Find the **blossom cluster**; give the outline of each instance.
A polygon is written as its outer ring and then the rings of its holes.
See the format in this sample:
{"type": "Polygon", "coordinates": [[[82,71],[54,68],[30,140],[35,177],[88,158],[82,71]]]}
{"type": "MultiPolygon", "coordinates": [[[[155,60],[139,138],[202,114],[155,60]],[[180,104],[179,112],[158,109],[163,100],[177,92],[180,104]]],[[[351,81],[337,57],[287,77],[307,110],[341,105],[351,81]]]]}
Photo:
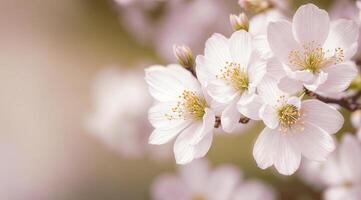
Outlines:
{"type": "Polygon", "coordinates": [[[358,75],[356,64],[352,59],[358,48],[359,26],[355,21],[344,19],[330,20],[329,13],[310,3],[298,8],[291,20],[280,13],[276,15],[269,11],[262,25],[258,24],[261,28],[254,28],[253,23],[257,26],[257,21],[248,19],[245,15],[231,15],[230,22],[235,31],[229,38],[217,33],[213,34],[206,42],[203,55],[194,56],[189,48],[182,46],[175,46],[174,51],[180,64],[172,64],[165,66],[157,65],[151,66],[145,70],[145,78],[151,95],[155,101],[148,113],[149,120],[154,129],[149,139],[149,143],[157,145],[165,144],[175,139],[173,150],[177,164],[186,164],[198,158],[204,157],[210,149],[216,128],[231,133],[250,121],[262,121],[265,127],[258,136],[253,148],[253,156],[258,166],[263,169],[273,166],[282,175],[291,175],[299,168],[302,158],[312,161],[325,161],[337,146],[333,135],[341,129],[344,123],[343,116],[332,103],[352,111],[361,109],[359,102],[360,90],[350,91],[353,81],[358,75]]]}

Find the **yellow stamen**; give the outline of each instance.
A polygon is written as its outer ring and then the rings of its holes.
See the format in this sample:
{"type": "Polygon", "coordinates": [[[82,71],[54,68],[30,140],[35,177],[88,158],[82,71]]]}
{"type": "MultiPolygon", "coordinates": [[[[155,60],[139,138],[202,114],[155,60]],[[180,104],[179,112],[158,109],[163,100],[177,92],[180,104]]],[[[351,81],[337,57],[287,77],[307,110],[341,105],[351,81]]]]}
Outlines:
{"type": "Polygon", "coordinates": [[[235,89],[241,93],[242,93],[248,89],[249,84],[249,80],[247,72],[244,68],[241,68],[240,64],[232,62],[226,62],[226,66],[220,70],[220,74],[216,76],[217,78],[225,81],[235,89]]]}

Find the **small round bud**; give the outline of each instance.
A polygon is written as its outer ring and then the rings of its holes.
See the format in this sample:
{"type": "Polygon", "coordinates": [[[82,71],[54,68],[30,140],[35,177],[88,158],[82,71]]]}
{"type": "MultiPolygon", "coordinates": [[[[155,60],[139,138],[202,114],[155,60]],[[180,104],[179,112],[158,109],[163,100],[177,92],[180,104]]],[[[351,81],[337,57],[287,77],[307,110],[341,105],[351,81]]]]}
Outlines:
{"type": "Polygon", "coordinates": [[[188,46],[182,45],[173,45],[173,52],[177,60],[183,67],[188,68],[193,68],[194,64],[194,60],[192,51],[191,50],[188,46]]]}
{"type": "Polygon", "coordinates": [[[241,7],[243,9],[248,12],[256,14],[264,11],[270,8],[271,6],[271,2],[270,4],[269,0],[239,0],[239,4],[241,7]]]}
{"type": "Polygon", "coordinates": [[[248,31],[249,29],[249,21],[247,15],[243,13],[242,13],[238,15],[239,16],[232,14],[230,16],[230,22],[231,26],[235,31],[242,30],[248,31]]]}

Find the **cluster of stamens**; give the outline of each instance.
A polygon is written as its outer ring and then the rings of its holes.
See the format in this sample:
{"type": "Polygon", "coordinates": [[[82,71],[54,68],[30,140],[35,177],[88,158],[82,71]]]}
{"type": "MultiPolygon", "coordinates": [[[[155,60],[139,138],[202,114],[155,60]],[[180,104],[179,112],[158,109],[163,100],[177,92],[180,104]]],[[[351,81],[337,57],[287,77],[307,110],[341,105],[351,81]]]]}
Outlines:
{"type": "Polygon", "coordinates": [[[249,84],[249,80],[248,75],[246,69],[242,68],[241,68],[240,64],[232,62],[226,62],[226,63],[225,67],[221,69],[219,74],[216,77],[219,79],[223,80],[228,84],[230,85],[238,91],[242,93],[246,90],[248,89],[249,84]]]}
{"type": "Polygon", "coordinates": [[[199,97],[195,92],[187,90],[184,90],[182,94],[180,95],[176,105],[172,108],[170,113],[164,115],[168,120],[181,119],[185,119],[183,120],[189,119],[190,116],[193,119],[202,119],[205,113],[205,108],[207,107],[207,103],[205,99],[203,97],[199,97]]]}
{"type": "Polygon", "coordinates": [[[313,73],[318,73],[324,67],[340,63],[344,61],[344,52],[342,48],[335,48],[333,53],[329,50],[325,51],[320,45],[313,41],[302,46],[302,50],[294,50],[289,53],[289,63],[299,69],[307,70],[313,73]]]}
{"type": "Polygon", "coordinates": [[[286,133],[288,130],[290,128],[298,122],[301,117],[301,113],[297,106],[296,106],[292,104],[284,103],[286,102],[286,98],[285,96],[281,96],[278,100],[279,105],[281,105],[282,106],[278,107],[277,112],[279,120],[280,125],[279,127],[280,131],[286,133]]]}

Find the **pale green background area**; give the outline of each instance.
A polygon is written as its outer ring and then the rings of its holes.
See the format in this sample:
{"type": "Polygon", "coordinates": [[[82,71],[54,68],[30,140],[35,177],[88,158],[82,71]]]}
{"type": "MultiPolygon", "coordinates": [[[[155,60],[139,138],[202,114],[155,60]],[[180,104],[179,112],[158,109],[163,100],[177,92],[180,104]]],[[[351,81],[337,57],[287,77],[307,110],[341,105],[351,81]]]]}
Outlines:
{"type": "MultiPolygon", "coordinates": [[[[45,199],[66,200],[134,200],[149,199],[149,186],[153,178],[165,171],[172,172],[176,167],[173,160],[166,162],[156,162],[146,158],[135,160],[124,159],[111,151],[99,141],[85,132],[83,126],[84,117],[91,111],[91,88],[92,81],[99,70],[113,64],[125,67],[132,66],[142,60],[165,64],[152,50],[152,47],[138,43],[127,34],[120,25],[117,14],[108,0],[36,0],[30,1],[6,0],[1,2],[0,13],[1,34],[0,39],[0,81],[0,91],[4,92],[0,101],[1,145],[9,144],[20,160],[19,168],[25,171],[12,177],[21,180],[18,186],[22,188],[38,188],[49,191],[45,199]]],[[[207,157],[216,165],[223,163],[237,164],[243,171],[246,178],[260,178],[271,184],[283,199],[319,199],[319,195],[300,182],[296,176],[288,177],[277,175],[273,169],[262,170],[257,167],[252,155],[252,149],[255,138],[262,129],[263,125],[259,125],[242,135],[230,135],[216,138],[207,157]]],[[[351,130],[347,121],[345,130],[351,130]]],[[[14,164],[5,160],[3,165],[14,164]]],[[[323,1],[324,7],[329,1],[323,1]]]]}

